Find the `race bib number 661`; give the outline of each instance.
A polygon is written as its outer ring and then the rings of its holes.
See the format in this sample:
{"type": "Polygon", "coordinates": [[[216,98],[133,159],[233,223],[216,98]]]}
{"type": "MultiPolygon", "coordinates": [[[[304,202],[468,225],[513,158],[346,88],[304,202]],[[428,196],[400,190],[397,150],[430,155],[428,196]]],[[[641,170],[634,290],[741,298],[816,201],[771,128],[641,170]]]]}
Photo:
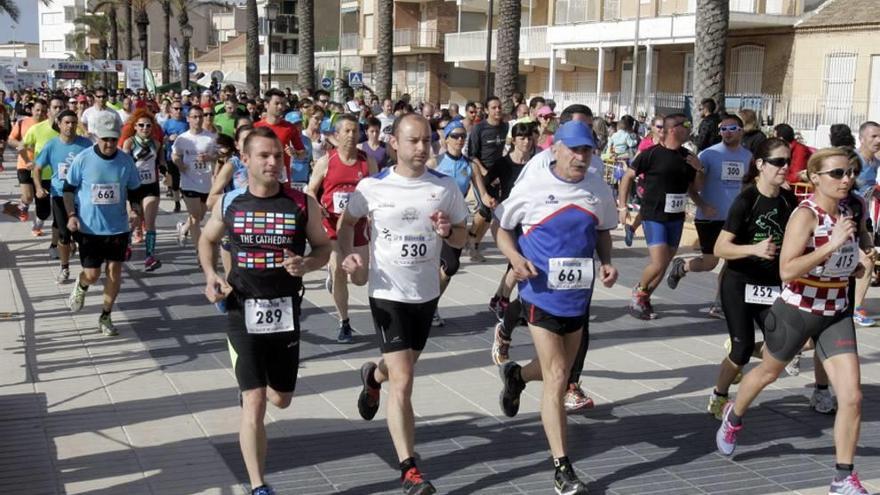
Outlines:
{"type": "Polygon", "coordinates": [[[550,258],[548,264],[548,288],[556,290],[568,290],[587,289],[591,288],[594,275],[594,266],[592,258],[550,258]]]}

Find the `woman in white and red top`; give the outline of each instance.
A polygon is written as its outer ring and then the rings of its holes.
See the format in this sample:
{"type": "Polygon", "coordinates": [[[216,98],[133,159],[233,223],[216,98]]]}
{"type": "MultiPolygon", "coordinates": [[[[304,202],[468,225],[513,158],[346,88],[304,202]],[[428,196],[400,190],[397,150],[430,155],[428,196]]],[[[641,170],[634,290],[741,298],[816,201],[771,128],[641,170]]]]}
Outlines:
{"type": "Polygon", "coordinates": [[[750,404],[763,389],[775,381],[786,365],[810,338],[815,342],[815,350],[827,372],[838,400],[838,409],[835,421],[836,472],[828,492],[835,494],[867,494],[852,467],[860,428],[862,398],[855,331],[851,315],[846,311],[849,303],[847,293],[849,276],[859,277],[865,268],[867,257],[859,248],[858,239],[859,227],[854,221],[846,200],[858,165],[847,149],[827,148],[812,154],[807,167],[808,177],[814,188],[814,194],[802,202],[791,216],[786,228],[780,255],[780,275],[785,286],[765,320],[765,343],[762,363],[744,376],[735,403],[729,401],[722,414],[722,424],[716,435],[716,442],[720,452],[730,456],[735,448],[737,435],[742,429],[742,417],[750,404]]]}

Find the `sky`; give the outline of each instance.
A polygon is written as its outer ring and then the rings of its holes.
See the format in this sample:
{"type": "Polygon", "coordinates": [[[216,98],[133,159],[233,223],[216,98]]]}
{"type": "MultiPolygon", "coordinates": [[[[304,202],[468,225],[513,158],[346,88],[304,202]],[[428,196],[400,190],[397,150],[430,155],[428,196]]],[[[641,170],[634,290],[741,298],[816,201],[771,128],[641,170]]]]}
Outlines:
{"type": "MultiPolygon", "coordinates": [[[[37,4],[38,0],[14,0],[19,7],[21,12],[18,25],[15,30],[14,35],[17,41],[34,42],[38,42],[38,27],[37,4]]],[[[0,15],[0,43],[4,43],[12,40],[13,36],[12,21],[6,14],[0,15]]]]}

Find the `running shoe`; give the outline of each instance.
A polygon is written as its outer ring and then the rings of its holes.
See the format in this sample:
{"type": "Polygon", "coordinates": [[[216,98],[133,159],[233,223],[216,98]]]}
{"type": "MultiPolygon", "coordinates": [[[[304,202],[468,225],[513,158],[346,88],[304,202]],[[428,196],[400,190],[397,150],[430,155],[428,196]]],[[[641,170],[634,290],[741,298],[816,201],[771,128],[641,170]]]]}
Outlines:
{"type": "Polygon", "coordinates": [[[56,276],[56,283],[60,284],[67,283],[70,279],[70,273],[69,268],[62,268],[56,276]]]}
{"type": "Polygon", "coordinates": [[[59,255],[57,246],[53,245],[50,245],[48,249],[49,256],[50,260],[55,260],[59,259],[59,255]]]}
{"type": "Polygon", "coordinates": [[[671,268],[667,279],[667,283],[670,289],[675,290],[677,287],[681,279],[686,276],[685,265],[685,260],[682,258],[675,258],[672,262],[671,268]]]}
{"type": "Polygon", "coordinates": [[[445,326],[445,322],[443,318],[439,315],[439,310],[435,309],[434,316],[433,314],[431,326],[436,327],[441,327],[445,326]]]}
{"type": "Polygon", "coordinates": [[[634,236],[635,231],[634,231],[633,227],[627,224],[628,225],[624,225],[624,241],[626,246],[630,248],[633,244],[634,236]]]}
{"type": "Polygon", "coordinates": [[[177,240],[178,246],[184,246],[186,241],[186,235],[185,224],[179,220],[176,225],[177,240]]]}
{"type": "Polygon", "coordinates": [[[816,388],[814,388],[810,401],[810,407],[815,411],[822,414],[830,414],[835,412],[837,407],[837,400],[831,393],[830,389],[827,388],[823,390],[816,388]]]}
{"type": "Polygon", "coordinates": [[[650,295],[646,292],[638,290],[638,288],[634,288],[632,292],[632,297],[631,304],[629,308],[632,315],[638,319],[645,320],[657,319],[657,315],[654,311],[650,301],[650,295]]]}
{"type": "Polygon", "coordinates": [[[561,466],[555,470],[554,490],[556,495],[587,495],[588,491],[586,485],[579,479],[571,466],[561,466]]]}
{"type": "Polygon", "coordinates": [[[509,417],[514,417],[518,412],[520,404],[520,396],[526,384],[516,377],[521,369],[521,366],[511,360],[499,367],[499,372],[503,385],[502,391],[500,395],[500,400],[501,408],[505,415],[509,417]]]}
{"type": "Polygon", "coordinates": [[[19,208],[19,212],[18,217],[21,223],[22,222],[27,222],[29,218],[29,215],[27,209],[23,210],[19,208]]]}
{"type": "Polygon", "coordinates": [[[353,341],[352,329],[349,322],[340,322],[338,328],[337,343],[344,343],[346,344],[354,342],[353,341]]]}
{"type": "Polygon", "coordinates": [[[86,295],[86,290],[80,287],[80,283],[76,281],[73,288],[68,300],[68,306],[71,312],[77,312],[81,310],[84,304],[84,300],[86,295]]]}
{"type": "Polygon", "coordinates": [[[402,482],[403,493],[407,495],[428,495],[435,494],[436,490],[432,484],[423,478],[423,476],[417,467],[412,467],[403,475],[402,482]]]}
{"type": "Polygon", "coordinates": [[[357,405],[360,416],[365,420],[372,420],[376,414],[379,408],[381,391],[381,387],[377,388],[373,388],[368,385],[368,377],[373,376],[374,371],[377,369],[377,364],[373,362],[365,362],[360,369],[360,375],[362,383],[362,389],[358,398],[357,405]]]}
{"type": "Polygon", "coordinates": [[[114,336],[118,335],[118,331],[114,325],[111,318],[110,314],[106,314],[99,317],[99,329],[102,334],[106,336],[114,336]]]}
{"type": "Polygon", "coordinates": [[[707,408],[707,412],[715,417],[716,419],[721,420],[724,409],[729,400],[729,397],[716,395],[713,390],[710,394],[709,400],[707,408]]]}
{"type": "Polygon", "coordinates": [[[722,413],[722,423],[716,434],[716,444],[720,452],[725,455],[732,455],[736,447],[737,436],[742,429],[744,425],[734,426],[729,422],[728,418],[733,410],[734,402],[727,402],[724,407],[722,413]]]}
{"type": "Polygon", "coordinates": [[[265,484],[255,488],[251,491],[251,495],[276,495],[273,489],[265,484]]]}
{"type": "Polygon", "coordinates": [[[148,256],[144,262],[144,270],[147,272],[151,272],[161,267],[162,263],[159,259],[153,256],[148,256]]]}
{"type": "Polygon", "coordinates": [[[789,376],[798,376],[800,372],[801,353],[799,353],[785,366],[785,370],[789,376]]]}
{"type": "Polygon", "coordinates": [[[725,315],[721,306],[717,304],[713,304],[708,311],[708,315],[713,318],[720,319],[725,319],[725,315]]]}
{"type": "Polygon", "coordinates": [[[485,262],[485,257],[480,251],[474,244],[469,242],[466,247],[468,252],[469,258],[471,262],[485,262]]]}
{"type": "Polygon", "coordinates": [[[499,321],[495,326],[493,343],[491,351],[493,364],[500,366],[509,361],[509,350],[511,341],[503,338],[504,323],[499,321]]]}
{"type": "Polygon", "coordinates": [[[580,385],[580,381],[576,384],[569,384],[568,389],[564,396],[564,406],[567,413],[571,413],[586,409],[590,409],[594,407],[594,403],[593,399],[586,395],[580,385]]]}
{"type": "Polygon", "coordinates": [[[868,495],[869,493],[862,485],[856,472],[852,472],[851,474],[842,480],[833,479],[829,489],[829,495],[868,495]]]}
{"type": "Polygon", "coordinates": [[[35,237],[39,237],[43,236],[43,230],[44,224],[43,220],[35,218],[32,227],[32,235],[35,237]]]}
{"type": "Polygon", "coordinates": [[[131,243],[134,244],[140,244],[144,242],[144,235],[142,229],[139,227],[133,230],[132,235],[132,239],[131,243]]]}
{"type": "Polygon", "coordinates": [[[868,315],[867,311],[861,306],[854,309],[853,319],[856,325],[863,327],[870,327],[875,325],[876,321],[868,315]]]}

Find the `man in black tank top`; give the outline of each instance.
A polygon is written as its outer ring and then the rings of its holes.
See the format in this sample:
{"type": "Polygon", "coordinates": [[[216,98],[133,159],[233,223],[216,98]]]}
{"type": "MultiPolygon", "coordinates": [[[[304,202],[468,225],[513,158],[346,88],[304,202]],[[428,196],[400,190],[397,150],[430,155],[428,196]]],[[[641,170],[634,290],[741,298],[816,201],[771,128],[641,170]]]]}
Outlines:
{"type": "Polygon", "coordinates": [[[299,355],[299,318],[303,274],[321,268],[327,263],[330,252],[330,242],[322,226],[320,209],[315,200],[298,191],[282,188],[279,182],[284,165],[283,150],[280,143],[269,128],[256,128],[245,140],[242,158],[248,170],[248,187],[225,194],[216,204],[200,239],[199,259],[206,278],[205,296],[213,303],[225,301],[228,318],[227,334],[234,372],[241,392],[242,409],[240,445],[254,495],[271,495],[271,490],[263,479],[267,443],[264,420],[267,399],[280,409],[290,406],[296,383],[299,355]],[[217,246],[225,235],[231,243],[232,268],[225,279],[215,271],[217,246]],[[306,241],[311,246],[311,253],[304,257],[306,241]]]}

